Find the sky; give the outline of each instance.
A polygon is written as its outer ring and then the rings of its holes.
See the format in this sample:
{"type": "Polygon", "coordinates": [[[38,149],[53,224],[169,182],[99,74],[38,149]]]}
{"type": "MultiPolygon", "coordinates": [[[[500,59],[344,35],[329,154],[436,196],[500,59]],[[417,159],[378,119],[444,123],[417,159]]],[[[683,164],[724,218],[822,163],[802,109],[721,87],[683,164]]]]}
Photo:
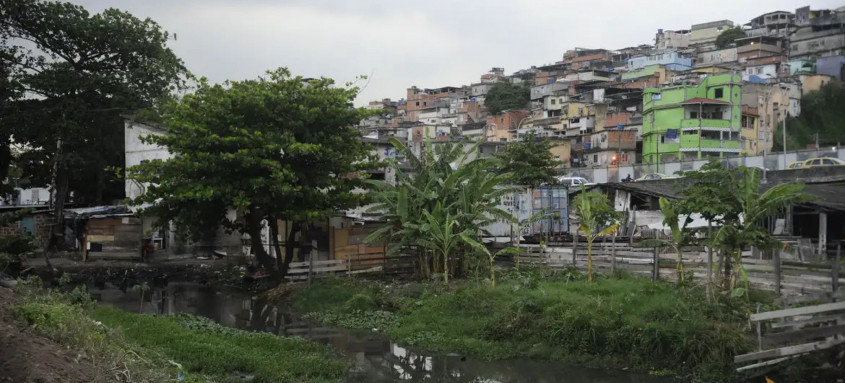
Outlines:
{"type": "Polygon", "coordinates": [[[362,105],[371,100],[405,97],[407,88],[414,85],[423,88],[469,85],[493,67],[503,67],[508,74],[534,65],[538,66],[561,60],[564,52],[575,47],[615,49],[643,44],[653,44],[657,29],[687,29],[693,24],[726,19],[742,25],[758,15],[775,10],[792,11],[808,4],[813,9],[835,8],[845,5],[845,0],[820,0],[809,3],[805,0],[711,0],[701,7],[677,1],[632,0],[470,0],[386,1],[364,0],[345,1],[327,0],[71,0],[96,14],[109,6],[125,10],[140,18],[150,17],[177,38],[169,44],[194,75],[204,76],[213,82],[254,78],[272,68],[287,67],[293,74],[308,77],[330,77],[343,84],[364,75],[369,79],[356,82],[363,88],[355,104],[362,105]]]}

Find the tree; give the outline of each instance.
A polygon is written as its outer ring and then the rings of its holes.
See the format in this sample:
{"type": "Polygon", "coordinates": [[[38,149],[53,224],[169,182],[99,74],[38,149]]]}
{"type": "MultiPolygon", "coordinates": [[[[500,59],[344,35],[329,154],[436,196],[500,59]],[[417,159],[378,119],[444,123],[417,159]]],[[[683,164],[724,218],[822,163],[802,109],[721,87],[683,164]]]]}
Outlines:
{"type": "Polygon", "coordinates": [[[491,114],[497,114],[505,110],[517,109],[521,109],[525,108],[530,100],[530,90],[527,86],[513,84],[509,82],[501,82],[495,84],[487,93],[484,100],[484,105],[491,114]]]}
{"type": "Polygon", "coordinates": [[[74,191],[75,203],[100,203],[123,197],[123,184],[109,178],[109,167],[123,165],[123,120],[120,114],[151,106],[159,99],[172,93],[180,84],[180,77],[185,71],[183,64],[166,45],[168,35],[151,19],[142,20],[116,9],[108,9],[92,16],[83,7],[67,3],[32,0],[0,0],[0,61],[9,73],[9,80],[17,91],[15,101],[5,103],[0,114],[0,125],[12,129],[11,136],[17,144],[25,145],[30,149],[19,157],[18,164],[26,176],[36,183],[53,185],[57,221],[48,248],[51,252],[63,243],[63,206],[70,190],[74,191]]]}
{"type": "Polygon", "coordinates": [[[576,210],[576,214],[579,218],[579,230],[585,234],[588,248],[588,255],[587,259],[588,267],[588,281],[593,282],[592,263],[592,245],[595,239],[601,235],[607,235],[615,231],[621,218],[621,214],[614,209],[605,195],[593,192],[589,192],[582,186],[580,194],[574,198],[573,205],[576,210]]]}
{"type": "Polygon", "coordinates": [[[212,85],[203,79],[195,92],[165,108],[164,127],[169,134],[145,137],[145,141],[168,148],[176,156],[167,160],[153,160],[129,169],[129,177],[150,184],[146,193],[133,202],[153,204],[147,211],[156,216],[161,224],[174,221],[194,228],[193,233],[222,225],[230,230],[240,230],[250,235],[252,252],[264,268],[283,278],[293,257],[294,236],[306,221],[329,217],[339,210],[360,206],[366,195],[353,191],[364,183],[357,174],[372,167],[368,149],[352,126],[369,113],[364,110],[354,108],[352,103],[358,92],[358,87],[337,87],[333,80],[325,78],[307,81],[283,68],[268,72],[269,77],[212,85]],[[260,235],[264,221],[269,223],[272,238],[279,236],[275,222],[280,219],[292,222],[284,258],[273,259],[265,250],[260,235]],[[242,218],[232,221],[226,215],[231,208],[242,218]]]}
{"type": "MultiPolygon", "coordinates": [[[[817,138],[820,145],[835,145],[845,141],[845,108],[841,108],[845,103],[845,88],[836,80],[824,85],[819,91],[810,92],[804,95],[801,100],[801,113],[799,117],[795,118],[790,117],[787,122],[787,138],[790,148],[803,148],[815,143],[817,138]]],[[[776,134],[774,138],[778,147],[783,148],[781,134],[776,134]]]]}
{"type": "MultiPolygon", "coordinates": [[[[779,244],[762,224],[766,218],[782,212],[788,207],[797,203],[808,201],[810,197],[802,192],[804,184],[790,183],[777,184],[760,194],[760,171],[752,168],[741,167],[736,170],[738,174],[738,183],[731,190],[732,202],[738,209],[738,218],[726,221],[713,238],[714,246],[721,248],[728,252],[733,260],[733,267],[728,286],[731,290],[736,287],[736,279],[739,274],[746,275],[742,265],[741,253],[744,248],[753,247],[761,250],[776,249],[779,244]]],[[[745,289],[738,292],[748,294],[747,279],[745,289]]]]}
{"type": "Polygon", "coordinates": [[[560,172],[558,168],[559,163],[550,151],[553,146],[550,140],[535,137],[534,133],[530,132],[522,141],[506,145],[505,150],[497,155],[502,163],[499,173],[509,173],[513,175],[512,182],[516,184],[536,188],[541,185],[555,183],[556,177],[560,172]]]}
{"type": "Polygon", "coordinates": [[[426,277],[443,272],[444,281],[458,270],[456,263],[466,272],[468,262],[467,255],[480,254],[491,255],[480,244],[485,225],[496,220],[515,222],[515,217],[497,207],[501,197],[519,188],[503,186],[510,179],[510,174],[496,174],[488,170],[497,164],[497,160],[477,158],[478,143],[466,150],[467,143],[426,143],[424,151],[419,156],[397,140],[390,139],[392,144],[412,169],[406,173],[398,163],[391,164],[397,171],[397,185],[393,186],[381,181],[372,181],[376,191],[374,198],[376,203],[370,210],[381,213],[386,224],[368,235],[366,242],[388,242],[391,254],[409,248],[417,249],[419,276],[426,277]],[[476,159],[470,159],[471,154],[476,154],[476,159]]]}
{"type": "Polygon", "coordinates": [[[719,34],[716,40],[716,44],[718,48],[723,49],[728,47],[735,42],[735,40],[746,37],[746,33],[739,27],[735,27],[726,30],[719,34]]]}
{"type": "Polygon", "coordinates": [[[698,213],[721,228],[707,242],[709,246],[720,250],[725,280],[725,287],[732,289],[736,286],[736,276],[742,272],[741,250],[752,246],[762,250],[771,249],[779,245],[761,224],[765,219],[784,210],[788,206],[808,200],[808,196],[802,192],[803,185],[792,183],[777,184],[760,194],[760,170],[743,167],[728,169],[714,160],[697,171],[684,172],[685,179],[690,181],[683,193],[685,198],[679,202],[679,209],[684,214],[698,213]]]}

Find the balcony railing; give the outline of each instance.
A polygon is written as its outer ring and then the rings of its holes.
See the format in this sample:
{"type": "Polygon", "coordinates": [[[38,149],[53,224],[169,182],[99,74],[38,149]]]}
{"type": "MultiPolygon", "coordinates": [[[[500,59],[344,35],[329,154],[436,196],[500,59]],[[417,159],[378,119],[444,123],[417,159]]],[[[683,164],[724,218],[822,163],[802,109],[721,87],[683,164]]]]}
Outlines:
{"type": "Polygon", "coordinates": [[[719,119],[685,119],[681,121],[681,128],[696,127],[730,127],[731,120],[719,119]]]}

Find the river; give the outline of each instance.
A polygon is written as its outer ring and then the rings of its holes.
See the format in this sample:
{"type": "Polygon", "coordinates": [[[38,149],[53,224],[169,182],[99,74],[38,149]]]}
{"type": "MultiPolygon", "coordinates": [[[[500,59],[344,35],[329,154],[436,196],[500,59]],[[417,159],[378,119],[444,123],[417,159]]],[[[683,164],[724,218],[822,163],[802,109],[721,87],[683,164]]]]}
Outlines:
{"type": "Polygon", "coordinates": [[[676,382],[672,379],[619,371],[588,368],[524,359],[485,361],[462,357],[458,355],[429,353],[409,349],[386,339],[379,334],[366,332],[360,333],[321,325],[300,319],[283,305],[266,303],[242,292],[189,283],[171,283],[165,287],[152,289],[146,293],[147,299],[142,303],[138,292],[122,292],[115,288],[98,289],[90,287],[91,296],[102,304],[133,312],[156,314],[171,314],[186,313],[207,317],[225,326],[248,330],[269,332],[281,336],[298,336],[330,345],[351,361],[352,365],[347,382],[416,382],[529,383],[663,383],[676,382]]]}

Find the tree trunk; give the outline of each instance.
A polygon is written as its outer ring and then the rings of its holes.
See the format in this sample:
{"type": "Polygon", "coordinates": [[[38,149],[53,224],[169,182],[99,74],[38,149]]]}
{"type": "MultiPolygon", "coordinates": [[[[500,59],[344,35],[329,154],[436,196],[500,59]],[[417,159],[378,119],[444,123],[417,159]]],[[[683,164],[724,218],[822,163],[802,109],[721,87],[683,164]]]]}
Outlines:
{"type": "MultiPolygon", "coordinates": [[[[276,262],[276,266],[279,271],[283,270],[282,255],[278,239],[279,235],[278,221],[276,217],[272,215],[268,216],[268,220],[271,236],[271,242],[274,250],[276,262]]],[[[283,278],[285,273],[281,273],[283,278]]]]}
{"type": "Polygon", "coordinates": [[[261,211],[252,211],[246,215],[246,230],[250,237],[250,244],[252,252],[255,256],[258,263],[262,266],[269,272],[277,275],[277,271],[274,259],[269,255],[265,249],[261,239],[261,231],[262,227],[261,222],[265,216],[261,211]]]}
{"type": "Polygon", "coordinates": [[[53,225],[45,254],[45,261],[48,267],[52,267],[50,261],[50,256],[55,254],[64,248],[65,244],[64,237],[64,208],[66,197],[68,193],[68,174],[63,164],[58,164],[54,192],[55,197],[54,208],[55,221],[53,225]]]}
{"type": "MultiPolygon", "coordinates": [[[[286,241],[285,251],[285,255],[284,260],[280,268],[282,277],[286,276],[289,269],[289,266],[293,259],[294,253],[294,246],[296,235],[301,229],[301,224],[298,222],[291,222],[291,229],[286,241]]],[[[299,255],[302,257],[302,254],[299,255]]]]}

